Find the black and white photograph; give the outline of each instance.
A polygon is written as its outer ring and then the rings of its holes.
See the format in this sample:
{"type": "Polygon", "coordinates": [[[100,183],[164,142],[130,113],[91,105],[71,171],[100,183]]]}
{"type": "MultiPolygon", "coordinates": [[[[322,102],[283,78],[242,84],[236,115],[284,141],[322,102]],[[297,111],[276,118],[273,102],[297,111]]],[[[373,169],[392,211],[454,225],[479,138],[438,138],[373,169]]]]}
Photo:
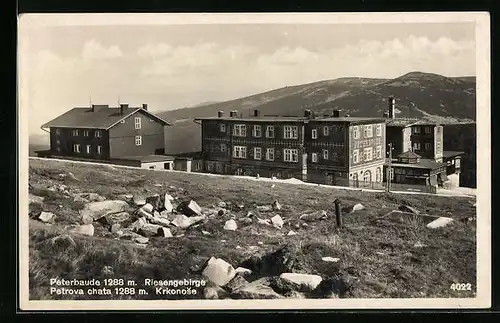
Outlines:
{"type": "Polygon", "coordinates": [[[489,308],[491,286],[490,133],[490,15],[480,12],[391,13],[147,14],[23,14],[18,22],[20,164],[19,219],[20,302],[23,309],[51,310],[92,309],[228,309],[489,308]]]}

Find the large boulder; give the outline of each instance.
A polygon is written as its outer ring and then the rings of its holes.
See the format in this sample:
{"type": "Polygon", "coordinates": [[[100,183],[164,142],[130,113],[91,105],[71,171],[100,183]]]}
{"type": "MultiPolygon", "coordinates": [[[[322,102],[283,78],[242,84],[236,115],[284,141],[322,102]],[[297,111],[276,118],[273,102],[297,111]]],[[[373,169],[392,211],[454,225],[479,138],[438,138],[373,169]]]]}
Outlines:
{"type": "Polygon", "coordinates": [[[224,227],[223,226],[224,230],[234,231],[237,230],[237,225],[235,221],[231,219],[231,220],[226,221],[224,227]]]}
{"type": "Polygon", "coordinates": [[[173,235],[170,229],[165,227],[160,227],[158,230],[158,235],[165,238],[169,238],[173,237],[173,235]]]}
{"type": "Polygon", "coordinates": [[[55,214],[48,212],[42,211],[38,218],[41,221],[45,223],[51,223],[53,222],[55,218],[55,214]]]}
{"type": "Polygon", "coordinates": [[[233,292],[244,287],[244,286],[248,284],[248,282],[243,276],[243,275],[237,273],[228,283],[224,285],[223,289],[229,292],[233,292]]]}
{"type": "Polygon", "coordinates": [[[199,216],[203,213],[200,207],[195,201],[191,200],[189,201],[184,201],[179,204],[177,208],[177,211],[187,216],[199,216]]]}
{"type": "Polygon", "coordinates": [[[142,206],[146,204],[146,198],[144,196],[140,195],[135,195],[137,196],[133,196],[133,201],[136,206],[142,206]]]}
{"type": "Polygon", "coordinates": [[[439,218],[427,224],[427,228],[434,229],[444,227],[453,222],[453,219],[448,217],[439,217],[439,218]]]}
{"type": "Polygon", "coordinates": [[[283,273],[278,277],[282,280],[293,285],[295,285],[298,291],[309,292],[314,290],[322,281],[322,277],[317,275],[304,274],[294,273],[283,273]]]}
{"type": "Polygon", "coordinates": [[[284,223],[282,219],[279,215],[275,215],[275,216],[271,218],[271,221],[274,227],[278,229],[280,229],[282,228],[284,223]]]}
{"type": "Polygon", "coordinates": [[[137,231],[145,225],[147,224],[147,221],[145,217],[141,217],[130,225],[130,229],[133,231],[137,231]]]}
{"type": "Polygon", "coordinates": [[[147,203],[145,204],[139,209],[145,211],[149,213],[152,213],[154,209],[153,205],[149,203],[147,203]]]}
{"type": "Polygon", "coordinates": [[[127,202],[120,200],[106,200],[104,201],[96,202],[92,202],[85,205],[83,209],[79,211],[79,212],[83,219],[85,217],[90,217],[96,220],[106,215],[115,213],[119,213],[127,210],[128,206],[127,202]]]}
{"type": "Polygon", "coordinates": [[[284,297],[274,291],[271,287],[267,285],[267,278],[259,279],[247,284],[236,290],[232,293],[232,297],[236,299],[279,299],[284,297]]]}
{"type": "Polygon", "coordinates": [[[165,199],[164,204],[164,211],[169,212],[169,213],[173,211],[174,209],[173,205],[172,204],[170,199],[165,199]]]}
{"type": "Polygon", "coordinates": [[[232,265],[228,263],[222,259],[211,257],[202,272],[202,276],[206,278],[210,281],[219,286],[223,286],[233,279],[236,274],[236,272],[232,265]]]}
{"type": "Polygon", "coordinates": [[[139,229],[136,231],[141,235],[147,237],[151,237],[159,235],[159,229],[163,227],[158,225],[147,223],[144,225],[139,229]]]}
{"type": "Polygon", "coordinates": [[[170,221],[166,218],[159,216],[154,216],[154,217],[150,219],[150,222],[154,224],[160,225],[161,226],[166,227],[170,225],[170,221]]]}
{"type": "Polygon", "coordinates": [[[191,226],[206,219],[206,217],[204,216],[198,216],[188,217],[182,214],[177,214],[173,220],[172,219],[171,224],[179,228],[186,228],[191,226]]]}
{"type": "Polygon", "coordinates": [[[93,224],[86,224],[84,225],[79,225],[72,229],[70,232],[74,234],[84,235],[89,236],[93,236],[94,234],[94,228],[93,224]]]}

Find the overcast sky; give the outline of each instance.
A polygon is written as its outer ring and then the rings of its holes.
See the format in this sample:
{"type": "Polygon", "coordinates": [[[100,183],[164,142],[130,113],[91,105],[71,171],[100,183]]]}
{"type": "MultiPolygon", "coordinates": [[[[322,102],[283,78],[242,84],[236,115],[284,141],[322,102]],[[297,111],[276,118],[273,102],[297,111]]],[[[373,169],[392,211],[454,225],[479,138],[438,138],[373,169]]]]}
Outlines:
{"type": "Polygon", "coordinates": [[[118,100],[133,105],[148,103],[152,111],[176,109],[208,101],[222,101],[249,95],[280,87],[348,76],[383,78],[393,78],[412,71],[430,72],[450,76],[475,76],[475,31],[473,23],[438,23],[358,24],[257,24],[153,25],[131,26],[122,25],[37,27],[24,30],[22,59],[24,87],[21,91],[27,98],[25,102],[29,107],[30,133],[39,132],[40,125],[74,106],[89,106],[90,97],[94,104],[118,105],[118,100]]]}

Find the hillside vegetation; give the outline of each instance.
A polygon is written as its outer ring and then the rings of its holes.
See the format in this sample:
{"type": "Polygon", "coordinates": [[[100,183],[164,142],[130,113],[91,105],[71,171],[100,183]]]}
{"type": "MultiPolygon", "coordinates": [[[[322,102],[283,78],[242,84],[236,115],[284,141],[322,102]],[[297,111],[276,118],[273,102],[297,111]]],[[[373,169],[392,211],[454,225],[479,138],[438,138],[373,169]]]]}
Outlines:
{"type": "MultiPolygon", "coordinates": [[[[222,176],[212,176],[190,173],[127,169],[101,165],[89,165],[49,160],[30,160],[29,172],[30,192],[30,274],[30,299],[86,299],[90,296],[56,295],[49,293],[49,278],[86,279],[122,278],[135,280],[140,287],[144,279],[203,279],[200,270],[210,257],[221,258],[233,266],[251,269],[253,273],[238,284],[256,284],[277,298],[343,297],[348,298],[471,297],[475,295],[476,269],[476,249],[475,200],[471,198],[397,194],[339,190],[325,187],[263,182],[222,176]],[[163,198],[166,193],[172,196],[174,208],[184,201],[194,200],[202,207],[203,221],[183,229],[169,225],[173,237],[151,236],[146,244],[123,239],[127,232],[129,223],[137,219],[136,209],[128,194],[134,197],[159,195],[163,198]],[[105,222],[94,221],[95,233],[89,236],[73,233],[71,228],[82,224],[81,211],[87,203],[76,197],[83,193],[92,193],[104,200],[127,200],[130,218],[122,221],[122,235],[111,231],[105,222]],[[321,285],[309,293],[284,284],[277,275],[284,271],[316,275],[323,279],[321,285]],[[426,216],[385,216],[389,212],[403,206],[411,206],[430,216],[453,218],[452,222],[446,226],[434,229],[426,228],[426,216]],[[333,211],[335,199],[339,199],[343,210],[343,228],[337,228],[333,211]],[[48,225],[37,219],[42,211],[55,213],[55,219],[48,225]],[[449,288],[454,283],[471,283],[471,291],[459,291],[449,288]],[[284,221],[281,227],[269,223],[277,214],[284,221]],[[223,229],[232,218],[238,226],[234,231],[223,229]],[[362,204],[363,208],[352,212],[354,204],[362,204]],[[323,261],[324,257],[336,258],[334,262],[323,261]],[[274,207],[277,200],[282,207],[274,207]],[[64,240],[67,244],[55,243],[64,240]]],[[[152,287],[147,287],[148,295],[93,296],[98,299],[180,298],[155,294],[152,287]]],[[[211,286],[217,298],[241,298],[238,287],[232,288],[211,286]]],[[[205,288],[189,298],[214,298],[205,288]]],[[[244,294],[251,298],[260,298],[252,294],[244,294]]],[[[175,209],[170,216],[177,216],[175,209]]]]}

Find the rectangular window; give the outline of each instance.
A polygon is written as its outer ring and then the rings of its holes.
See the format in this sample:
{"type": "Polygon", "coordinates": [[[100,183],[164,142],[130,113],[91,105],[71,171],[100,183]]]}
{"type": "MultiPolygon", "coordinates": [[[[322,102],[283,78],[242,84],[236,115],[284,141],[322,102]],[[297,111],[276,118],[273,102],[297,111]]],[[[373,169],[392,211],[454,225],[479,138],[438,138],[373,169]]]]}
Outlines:
{"type": "Polygon", "coordinates": [[[135,136],[135,145],[138,146],[142,145],[142,136],[138,135],[140,136],[135,136]]]}
{"type": "Polygon", "coordinates": [[[73,147],[73,151],[77,153],[80,153],[80,144],[74,144],[73,147]]]}
{"type": "Polygon", "coordinates": [[[226,128],[225,124],[220,124],[220,132],[226,133],[224,132],[226,132],[226,128]]]}
{"type": "Polygon", "coordinates": [[[269,138],[274,138],[275,134],[274,136],[274,126],[267,126],[266,129],[266,137],[269,138]]]}
{"type": "Polygon", "coordinates": [[[311,158],[313,163],[317,163],[318,161],[318,154],[316,153],[312,153],[311,158]]]}
{"type": "Polygon", "coordinates": [[[353,163],[358,163],[359,161],[359,150],[357,149],[353,151],[353,163]]]}
{"type": "Polygon", "coordinates": [[[100,156],[102,153],[102,148],[104,148],[100,145],[98,145],[97,148],[97,152],[100,156]]]}
{"type": "Polygon", "coordinates": [[[284,129],[284,138],[287,139],[298,139],[298,127],[296,126],[285,126],[284,129]]]}
{"type": "Polygon", "coordinates": [[[328,156],[329,158],[328,153],[328,149],[327,151],[326,149],[322,151],[323,155],[323,159],[326,160],[328,160],[328,156]]]}
{"type": "Polygon", "coordinates": [[[381,124],[377,124],[376,127],[376,136],[379,137],[381,136],[382,125],[381,124]]]}
{"type": "Polygon", "coordinates": [[[413,150],[415,151],[419,151],[421,148],[421,146],[419,142],[414,142],[413,145],[413,150]]]}
{"type": "Polygon", "coordinates": [[[432,129],[431,128],[430,126],[426,126],[425,128],[425,132],[426,134],[430,134],[432,129]]]}
{"type": "Polygon", "coordinates": [[[79,136],[79,130],[78,129],[74,129],[72,132],[72,135],[75,136],[79,136]]]}
{"type": "Polygon", "coordinates": [[[311,136],[312,134],[312,139],[317,139],[317,129],[312,129],[311,136]]]}
{"type": "Polygon", "coordinates": [[[260,147],[254,147],[254,159],[257,160],[261,160],[262,156],[262,152],[260,147]]]}
{"type": "Polygon", "coordinates": [[[88,137],[89,135],[89,131],[88,130],[84,130],[83,132],[83,136],[88,137]]]}
{"type": "Polygon", "coordinates": [[[135,129],[141,129],[141,118],[139,117],[135,117],[134,121],[135,127],[135,129]]]}
{"type": "Polygon", "coordinates": [[[428,151],[432,149],[432,144],[430,143],[425,143],[425,150],[427,150],[428,151]]]}
{"type": "Polygon", "coordinates": [[[221,152],[225,152],[227,151],[227,147],[226,144],[222,143],[220,146],[220,150],[221,152]]]}
{"type": "Polygon", "coordinates": [[[373,129],[372,125],[365,125],[364,128],[364,138],[369,138],[373,137],[373,129]]]}
{"type": "Polygon", "coordinates": [[[95,137],[100,138],[102,135],[102,131],[100,130],[96,130],[95,133],[95,137]]]}
{"type": "Polygon", "coordinates": [[[371,161],[372,159],[372,149],[373,151],[372,147],[368,148],[365,148],[363,151],[363,160],[366,161],[371,161]]]}
{"type": "Polygon", "coordinates": [[[259,138],[261,137],[261,126],[259,125],[254,125],[253,130],[253,136],[259,138]]]}
{"type": "Polygon", "coordinates": [[[234,146],[233,149],[233,157],[236,158],[246,158],[246,146],[234,146]]]}
{"type": "Polygon", "coordinates": [[[86,145],[86,153],[89,154],[91,153],[91,145],[86,145]]]}
{"type": "Polygon", "coordinates": [[[420,127],[418,126],[414,127],[412,129],[413,134],[420,134],[420,127]]]}
{"type": "Polygon", "coordinates": [[[296,149],[284,149],[284,161],[287,162],[298,162],[298,150],[296,149]]]}
{"type": "Polygon", "coordinates": [[[235,136],[242,137],[246,137],[246,125],[244,124],[235,124],[233,130],[233,135],[235,136]]]}
{"type": "Polygon", "coordinates": [[[378,159],[382,158],[382,153],[381,155],[382,149],[381,151],[381,146],[377,146],[376,149],[376,158],[378,159]]]}
{"type": "Polygon", "coordinates": [[[56,135],[60,135],[60,129],[56,129],[56,135]]]}
{"type": "Polygon", "coordinates": [[[329,134],[329,130],[328,126],[324,126],[323,129],[323,134],[324,136],[328,136],[329,134]]]}
{"type": "Polygon", "coordinates": [[[359,128],[358,126],[354,126],[353,129],[353,138],[355,139],[359,139],[359,128]]]}
{"type": "Polygon", "coordinates": [[[274,152],[274,148],[267,148],[266,151],[266,160],[270,161],[274,161],[275,156],[274,152]]]}

